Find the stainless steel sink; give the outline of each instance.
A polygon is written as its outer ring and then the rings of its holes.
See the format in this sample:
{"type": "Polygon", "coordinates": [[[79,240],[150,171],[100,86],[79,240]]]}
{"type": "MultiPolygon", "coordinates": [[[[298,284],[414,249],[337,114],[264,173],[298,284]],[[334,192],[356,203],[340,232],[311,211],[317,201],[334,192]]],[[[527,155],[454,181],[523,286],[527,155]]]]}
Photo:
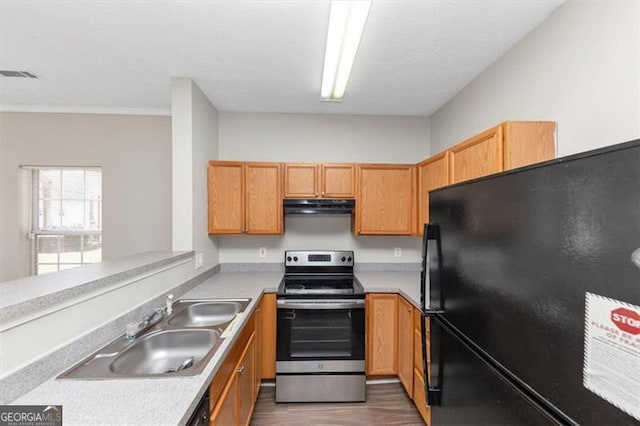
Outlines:
{"type": "Polygon", "coordinates": [[[126,339],[123,335],[106,345],[60,375],[58,379],[112,379],[142,377],[166,377],[196,375],[201,373],[224,340],[223,333],[238,315],[245,311],[251,299],[200,299],[186,300],[182,299],[174,303],[172,313],[134,339],[126,339]]]}
{"type": "Polygon", "coordinates": [[[139,338],[115,358],[109,367],[112,372],[117,374],[135,376],[187,372],[188,369],[199,365],[220,338],[220,332],[213,330],[207,330],[194,329],[190,330],[167,330],[145,335],[139,338]]]}
{"type": "Polygon", "coordinates": [[[168,319],[168,324],[177,327],[205,327],[216,326],[231,321],[235,316],[239,312],[243,309],[243,303],[238,301],[227,301],[223,302],[203,302],[191,304],[179,312],[177,312],[168,319]]]}

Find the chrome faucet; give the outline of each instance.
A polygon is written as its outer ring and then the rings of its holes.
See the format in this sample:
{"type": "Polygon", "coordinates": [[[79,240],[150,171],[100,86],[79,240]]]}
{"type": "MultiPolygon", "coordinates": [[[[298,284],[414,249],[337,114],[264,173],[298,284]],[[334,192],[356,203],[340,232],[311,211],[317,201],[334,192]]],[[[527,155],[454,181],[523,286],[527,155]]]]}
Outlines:
{"type": "Polygon", "coordinates": [[[151,314],[143,317],[142,321],[138,322],[134,322],[127,324],[124,338],[127,340],[132,340],[136,338],[153,326],[162,320],[168,315],[166,312],[166,308],[158,308],[151,314]]]}

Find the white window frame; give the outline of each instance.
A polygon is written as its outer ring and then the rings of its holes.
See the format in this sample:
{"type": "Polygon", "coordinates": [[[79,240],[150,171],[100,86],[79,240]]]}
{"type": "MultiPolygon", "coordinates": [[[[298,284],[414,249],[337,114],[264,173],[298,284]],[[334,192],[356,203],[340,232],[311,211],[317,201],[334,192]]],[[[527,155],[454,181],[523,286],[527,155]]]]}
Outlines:
{"type": "MultiPolygon", "coordinates": [[[[61,262],[61,237],[68,236],[98,236],[102,241],[102,229],[96,230],[58,230],[40,229],[39,216],[40,201],[39,192],[39,172],[42,170],[54,170],[62,172],[64,170],[82,170],[85,174],[85,193],[83,198],[76,201],[93,201],[86,198],[86,171],[99,171],[102,178],[102,168],[93,166],[22,166],[22,168],[31,169],[31,231],[29,235],[31,242],[31,271],[32,275],[38,275],[38,265],[55,265],[58,272],[61,270],[61,265],[70,265],[81,266],[92,262],[85,262],[85,239],[81,237],[80,258],[80,262],[61,262]],[[51,262],[41,263],[38,258],[38,236],[57,236],[57,254],[55,263],[51,262]]],[[[102,219],[102,184],[101,186],[98,213],[100,217],[100,224],[102,219]]],[[[63,199],[61,190],[60,197],[61,206],[63,199]]]]}

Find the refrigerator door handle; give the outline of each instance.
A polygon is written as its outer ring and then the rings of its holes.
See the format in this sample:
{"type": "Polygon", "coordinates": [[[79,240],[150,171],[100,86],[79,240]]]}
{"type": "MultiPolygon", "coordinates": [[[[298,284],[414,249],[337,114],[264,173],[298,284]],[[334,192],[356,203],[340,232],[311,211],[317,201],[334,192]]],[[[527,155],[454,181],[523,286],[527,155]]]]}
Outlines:
{"type": "MultiPolygon", "coordinates": [[[[434,372],[437,379],[435,383],[431,383],[429,371],[429,361],[427,357],[427,331],[426,318],[433,318],[437,311],[429,311],[421,315],[421,339],[422,353],[423,369],[425,389],[426,404],[430,406],[437,406],[441,405],[442,382],[442,374],[443,360],[438,352],[437,361],[434,365],[434,356],[429,357],[431,362],[431,371],[434,372]]],[[[436,333],[430,333],[432,338],[430,342],[431,350],[432,354],[440,349],[440,342],[436,333]]],[[[431,320],[432,325],[436,322],[431,320]]]]}
{"type": "Polygon", "coordinates": [[[431,223],[426,223],[424,230],[423,253],[421,277],[421,304],[424,311],[430,310],[437,311],[444,309],[444,295],[442,285],[442,275],[443,265],[442,261],[441,234],[439,225],[431,223]],[[429,295],[429,307],[426,301],[427,294],[426,290],[427,276],[430,288],[429,295]]]}

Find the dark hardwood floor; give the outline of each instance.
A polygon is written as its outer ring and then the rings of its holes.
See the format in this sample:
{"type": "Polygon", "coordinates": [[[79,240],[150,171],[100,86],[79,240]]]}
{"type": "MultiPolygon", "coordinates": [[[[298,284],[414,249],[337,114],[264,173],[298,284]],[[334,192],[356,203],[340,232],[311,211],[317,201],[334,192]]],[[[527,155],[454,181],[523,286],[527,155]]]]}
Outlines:
{"type": "Polygon", "coordinates": [[[424,425],[419,413],[399,383],[367,385],[367,401],[363,403],[274,403],[275,387],[262,387],[256,405],[251,422],[253,426],[284,425],[303,425],[307,426],[338,425],[424,425]]]}

